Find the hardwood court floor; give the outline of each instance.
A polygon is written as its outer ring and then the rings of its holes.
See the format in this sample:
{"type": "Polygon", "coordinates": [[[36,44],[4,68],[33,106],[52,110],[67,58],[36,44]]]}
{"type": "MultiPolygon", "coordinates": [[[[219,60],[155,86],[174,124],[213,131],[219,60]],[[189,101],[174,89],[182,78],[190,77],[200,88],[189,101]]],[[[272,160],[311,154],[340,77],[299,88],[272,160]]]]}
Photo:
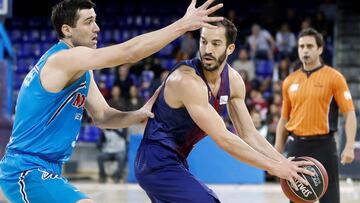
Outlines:
{"type": "MultiPolygon", "coordinates": [[[[209,185],[217,194],[222,202],[223,203],[288,203],[288,201],[282,192],[279,184],[268,183],[261,185],[209,185]]],[[[87,194],[98,203],[151,203],[143,191],[137,184],[115,184],[111,183],[101,184],[94,182],[73,182],[80,190],[87,194]]],[[[353,182],[347,183],[343,181],[341,184],[341,203],[360,203],[360,182],[353,182]]],[[[0,191],[0,203],[8,203],[1,195],[0,191]]]]}
{"type": "MultiPolygon", "coordinates": [[[[261,185],[209,185],[210,188],[214,190],[219,197],[222,203],[287,203],[289,202],[282,192],[279,184],[273,183],[268,183],[261,185]]],[[[151,203],[143,191],[137,184],[115,184],[109,183],[105,184],[91,183],[75,183],[76,186],[82,191],[86,193],[97,202],[102,203],[151,203]]],[[[360,182],[349,183],[341,182],[341,203],[356,203],[360,202],[360,182]]]]}

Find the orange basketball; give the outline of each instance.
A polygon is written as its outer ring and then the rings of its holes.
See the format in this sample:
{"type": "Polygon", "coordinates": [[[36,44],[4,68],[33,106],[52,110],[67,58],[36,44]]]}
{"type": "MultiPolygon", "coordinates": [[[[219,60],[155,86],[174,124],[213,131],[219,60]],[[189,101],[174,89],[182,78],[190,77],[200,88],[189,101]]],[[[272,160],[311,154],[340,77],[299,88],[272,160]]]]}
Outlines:
{"type": "Polygon", "coordinates": [[[326,171],[324,167],[320,162],[315,159],[310,157],[303,156],[293,159],[296,161],[310,161],[314,163],[314,165],[308,166],[303,166],[308,170],[314,172],[315,174],[314,176],[310,176],[305,174],[299,173],[299,175],[308,181],[310,185],[306,186],[297,180],[295,182],[299,190],[297,191],[292,187],[290,182],[286,180],[282,179],[280,181],[282,190],[288,198],[292,201],[296,203],[312,203],[319,200],[323,196],[327,189],[328,185],[328,176],[326,171]]]}

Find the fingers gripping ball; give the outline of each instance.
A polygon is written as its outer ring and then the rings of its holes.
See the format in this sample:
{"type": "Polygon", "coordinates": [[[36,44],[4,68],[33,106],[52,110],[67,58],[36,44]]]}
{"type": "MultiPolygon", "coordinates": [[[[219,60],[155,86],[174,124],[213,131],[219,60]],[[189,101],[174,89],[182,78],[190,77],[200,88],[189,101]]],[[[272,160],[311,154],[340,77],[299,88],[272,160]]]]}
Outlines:
{"type": "Polygon", "coordinates": [[[290,182],[286,180],[282,179],[280,181],[282,190],[288,198],[292,201],[296,203],[312,203],[319,200],[323,196],[327,189],[328,185],[328,176],[326,171],[324,167],[320,162],[313,158],[304,156],[294,159],[294,161],[310,161],[314,163],[314,165],[308,166],[304,166],[305,169],[311,171],[316,175],[310,176],[305,174],[299,173],[299,175],[308,181],[310,185],[306,186],[297,180],[295,182],[298,188],[298,192],[294,187],[292,187],[290,182]]]}

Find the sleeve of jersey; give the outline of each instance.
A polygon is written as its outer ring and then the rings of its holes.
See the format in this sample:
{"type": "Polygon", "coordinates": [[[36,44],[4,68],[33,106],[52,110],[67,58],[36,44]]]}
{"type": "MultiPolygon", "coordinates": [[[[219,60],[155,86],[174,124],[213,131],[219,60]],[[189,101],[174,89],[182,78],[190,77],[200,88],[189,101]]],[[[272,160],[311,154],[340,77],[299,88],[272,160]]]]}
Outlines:
{"type": "Polygon", "coordinates": [[[282,111],[281,116],[286,119],[288,119],[290,115],[291,105],[288,94],[288,83],[286,79],[283,83],[282,88],[282,111]]]}
{"type": "Polygon", "coordinates": [[[342,75],[338,75],[335,81],[333,89],[333,94],[336,102],[339,107],[341,112],[343,113],[351,111],[354,111],[354,107],[351,94],[348,87],[345,79],[342,75]]]}

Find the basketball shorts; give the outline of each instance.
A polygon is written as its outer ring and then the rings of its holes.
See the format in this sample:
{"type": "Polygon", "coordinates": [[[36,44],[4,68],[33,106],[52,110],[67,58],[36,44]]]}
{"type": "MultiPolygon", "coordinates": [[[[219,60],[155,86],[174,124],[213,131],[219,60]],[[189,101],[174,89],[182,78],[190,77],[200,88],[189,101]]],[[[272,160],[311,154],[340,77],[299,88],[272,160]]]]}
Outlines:
{"type": "Polygon", "coordinates": [[[18,177],[14,177],[10,179],[0,179],[0,187],[8,200],[13,203],[46,203],[50,202],[53,203],[74,203],[82,199],[88,199],[88,197],[84,194],[79,191],[64,178],[58,175],[39,169],[35,169],[22,172],[23,173],[18,174],[18,177]]]}
{"type": "Polygon", "coordinates": [[[178,203],[218,203],[220,202],[214,192],[198,180],[189,172],[187,162],[171,149],[143,138],[141,145],[138,150],[135,162],[135,174],[139,184],[146,192],[153,203],[163,203],[167,202],[178,203]]]}

